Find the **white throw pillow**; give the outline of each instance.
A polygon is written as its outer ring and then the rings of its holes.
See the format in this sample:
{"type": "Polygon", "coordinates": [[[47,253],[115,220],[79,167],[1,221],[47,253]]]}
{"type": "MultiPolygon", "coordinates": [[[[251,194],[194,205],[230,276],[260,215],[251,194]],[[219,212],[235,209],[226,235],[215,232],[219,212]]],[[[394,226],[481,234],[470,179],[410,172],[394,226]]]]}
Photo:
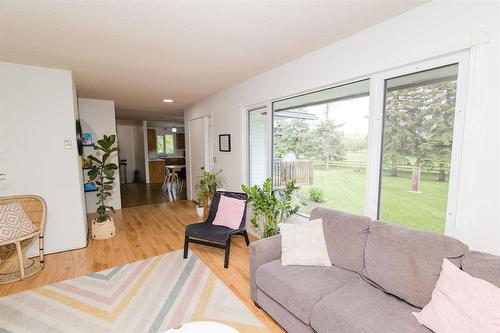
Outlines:
{"type": "Polygon", "coordinates": [[[280,228],[282,252],[281,258],[282,265],[319,266],[331,266],[331,262],[328,253],[323,230],[323,222],[321,218],[315,220],[297,223],[282,223],[277,226],[280,228]]]}

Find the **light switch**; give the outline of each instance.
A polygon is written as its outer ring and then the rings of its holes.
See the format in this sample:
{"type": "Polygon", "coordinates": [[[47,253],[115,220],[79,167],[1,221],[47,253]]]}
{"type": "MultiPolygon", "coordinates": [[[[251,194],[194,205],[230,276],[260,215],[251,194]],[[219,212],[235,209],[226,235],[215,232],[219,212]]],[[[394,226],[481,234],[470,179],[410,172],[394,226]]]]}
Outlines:
{"type": "Polygon", "coordinates": [[[70,140],[64,140],[64,148],[67,149],[72,149],[72,141],[70,140]]]}
{"type": "Polygon", "coordinates": [[[213,157],[213,163],[217,163],[217,158],[215,157],[213,157]]]}

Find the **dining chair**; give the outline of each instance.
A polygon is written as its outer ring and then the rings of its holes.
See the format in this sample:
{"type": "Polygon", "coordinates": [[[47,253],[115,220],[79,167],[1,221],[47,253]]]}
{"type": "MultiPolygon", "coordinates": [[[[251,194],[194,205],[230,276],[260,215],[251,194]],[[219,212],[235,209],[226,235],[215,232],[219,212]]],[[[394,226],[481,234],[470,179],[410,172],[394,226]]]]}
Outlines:
{"type": "Polygon", "coordinates": [[[166,165],[165,168],[165,174],[164,181],[162,186],[162,190],[164,191],[168,190],[168,184],[172,185],[171,186],[170,188],[172,188],[173,183],[174,179],[178,184],[178,178],[177,174],[172,172],[166,165]]]}

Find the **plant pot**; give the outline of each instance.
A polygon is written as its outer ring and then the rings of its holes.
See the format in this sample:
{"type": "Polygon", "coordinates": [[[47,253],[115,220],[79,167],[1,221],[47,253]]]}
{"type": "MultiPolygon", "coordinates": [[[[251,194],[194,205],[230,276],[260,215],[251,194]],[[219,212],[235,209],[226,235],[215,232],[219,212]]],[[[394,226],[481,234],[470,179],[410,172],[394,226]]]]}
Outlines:
{"type": "Polygon", "coordinates": [[[107,221],[101,222],[97,222],[95,218],[92,221],[92,229],[91,227],[92,238],[96,240],[103,240],[111,238],[115,236],[116,230],[113,218],[109,217],[107,221]]]}
{"type": "Polygon", "coordinates": [[[202,218],[203,217],[204,207],[204,206],[197,205],[196,208],[196,210],[198,217],[202,218]]]}

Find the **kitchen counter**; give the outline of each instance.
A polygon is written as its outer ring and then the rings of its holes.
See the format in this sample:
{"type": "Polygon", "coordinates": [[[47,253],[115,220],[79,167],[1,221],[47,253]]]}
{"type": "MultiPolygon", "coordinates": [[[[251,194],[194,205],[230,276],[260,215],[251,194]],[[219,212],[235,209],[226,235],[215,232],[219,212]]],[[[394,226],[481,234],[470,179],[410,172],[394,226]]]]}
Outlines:
{"type": "Polygon", "coordinates": [[[149,163],[149,173],[150,183],[163,183],[165,175],[165,165],[185,165],[185,157],[167,157],[165,158],[150,159],[148,165],[149,163]]]}

